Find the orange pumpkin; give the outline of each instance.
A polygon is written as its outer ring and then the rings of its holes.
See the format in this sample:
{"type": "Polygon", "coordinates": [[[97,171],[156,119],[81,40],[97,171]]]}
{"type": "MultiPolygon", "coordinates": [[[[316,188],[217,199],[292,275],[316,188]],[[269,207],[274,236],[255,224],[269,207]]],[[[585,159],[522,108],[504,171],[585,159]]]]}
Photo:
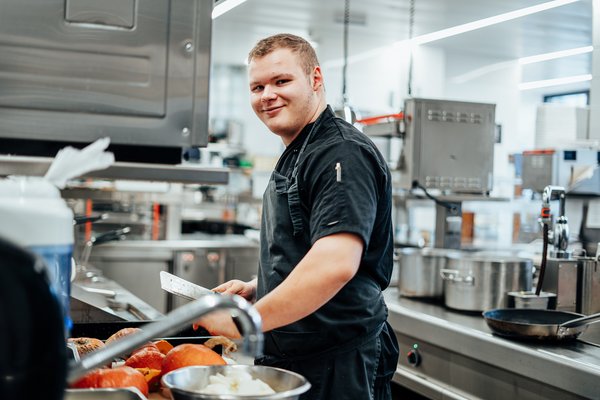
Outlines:
{"type": "Polygon", "coordinates": [[[171,371],[185,366],[202,365],[226,365],[225,361],[219,354],[205,346],[200,344],[188,344],[176,345],[172,350],[168,352],[162,363],[162,373],[165,374],[171,371]]]}

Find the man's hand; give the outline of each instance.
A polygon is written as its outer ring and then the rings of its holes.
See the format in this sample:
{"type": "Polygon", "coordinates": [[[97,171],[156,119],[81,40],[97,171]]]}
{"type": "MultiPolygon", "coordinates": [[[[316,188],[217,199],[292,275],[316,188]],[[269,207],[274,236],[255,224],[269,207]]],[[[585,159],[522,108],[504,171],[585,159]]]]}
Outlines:
{"type": "MultiPolygon", "coordinates": [[[[218,336],[221,335],[233,339],[242,337],[233,321],[229,312],[225,311],[217,311],[208,314],[193,324],[193,329],[196,330],[201,327],[207,330],[210,335],[218,336]]],[[[256,294],[257,279],[248,282],[244,282],[240,280],[232,280],[222,284],[212,289],[214,292],[229,295],[238,295],[250,302],[254,301],[256,294]]]]}
{"type": "Polygon", "coordinates": [[[212,289],[213,291],[221,294],[238,295],[250,302],[254,302],[256,295],[256,290],[257,280],[255,279],[248,282],[244,282],[240,280],[232,280],[224,283],[212,289]]]}
{"type": "Polygon", "coordinates": [[[205,329],[213,336],[219,336],[219,335],[227,337],[231,339],[236,339],[242,336],[236,327],[229,312],[221,310],[222,311],[215,311],[208,314],[193,324],[193,329],[196,330],[200,327],[205,329]]]}

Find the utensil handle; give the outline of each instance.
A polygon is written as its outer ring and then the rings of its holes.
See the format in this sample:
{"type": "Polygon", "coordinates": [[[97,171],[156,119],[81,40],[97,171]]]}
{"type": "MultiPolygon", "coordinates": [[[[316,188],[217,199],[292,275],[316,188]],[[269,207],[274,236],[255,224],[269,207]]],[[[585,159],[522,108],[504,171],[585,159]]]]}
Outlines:
{"type": "Polygon", "coordinates": [[[459,271],[458,270],[450,269],[440,269],[440,275],[443,280],[448,280],[452,281],[456,278],[455,277],[460,275],[459,271]]]}
{"type": "Polygon", "coordinates": [[[591,323],[600,321],[600,313],[596,313],[598,314],[594,314],[586,316],[571,320],[560,325],[559,327],[562,328],[573,328],[589,324],[591,323]]]}
{"type": "Polygon", "coordinates": [[[475,280],[471,273],[471,272],[464,277],[460,275],[460,271],[456,270],[448,269],[440,269],[440,277],[444,280],[450,281],[454,283],[463,283],[469,285],[475,285],[475,280]]]}
{"type": "Polygon", "coordinates": [[[95,222],[99,220],[103,220],[108,218],[108,214],[104,213],[102,214],[92,216],[78,215],[77,214],[74,218],[74,225],[78,225],[83,224],[89,222],[95,222]]]}

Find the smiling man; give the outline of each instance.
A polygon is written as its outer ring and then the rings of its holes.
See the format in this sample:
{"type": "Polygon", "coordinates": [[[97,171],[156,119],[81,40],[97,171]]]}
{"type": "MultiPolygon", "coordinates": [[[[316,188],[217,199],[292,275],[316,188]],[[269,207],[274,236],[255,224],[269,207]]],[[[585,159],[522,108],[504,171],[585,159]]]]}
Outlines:
{"type": "MultiPolygon", "coordinates": [[[[254,303],[262,317],[265,334],[265,356],[256,360],[257,364],[279,367],[300,373],[310,381],[312,388],[301,399],[337,400],[348,399],[391,399],[390,384],[398,359],[397,341],[387,321],[387,312],[382,293],[389,283],[392,270],[393,239],[391,217],[391,177],[385,161],[372,142],[353,126],[336,117],[326,102],[322,72],[314,50],[306,40],[290,34],[279,34],[262,40],[250,51],[248,69],[252,108],[269,130],[281,138],[286,147],[275,168],[263,198],[260,263],[257,279],[249,282],[230,281],[214,289],[218,292],[241,295],[254,303]]],[[[240,335],[228,316],[204,318],[201,323],[210,333],[236,337],[240,335]]]]}

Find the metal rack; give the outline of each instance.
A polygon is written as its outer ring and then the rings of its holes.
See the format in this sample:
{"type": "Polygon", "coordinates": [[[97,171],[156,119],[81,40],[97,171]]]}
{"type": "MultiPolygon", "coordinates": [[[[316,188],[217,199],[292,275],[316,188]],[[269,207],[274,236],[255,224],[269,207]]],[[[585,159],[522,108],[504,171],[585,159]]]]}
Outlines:
{"type": "MultiPolygon", "coordinates": [[[[190,165],[172,165],[123,162],[117,162],[106,169],[86,173],[82,177],[89,178],[136,180],[175,182],[193,184],[227,184],[229,179],[229,168],[214,168],[198,167],[190,165]]],[[[17,175],[43,176],[49,168],[53,158],[45,157],[10,156],[0,154],[0,176],[17,175]]]]}

